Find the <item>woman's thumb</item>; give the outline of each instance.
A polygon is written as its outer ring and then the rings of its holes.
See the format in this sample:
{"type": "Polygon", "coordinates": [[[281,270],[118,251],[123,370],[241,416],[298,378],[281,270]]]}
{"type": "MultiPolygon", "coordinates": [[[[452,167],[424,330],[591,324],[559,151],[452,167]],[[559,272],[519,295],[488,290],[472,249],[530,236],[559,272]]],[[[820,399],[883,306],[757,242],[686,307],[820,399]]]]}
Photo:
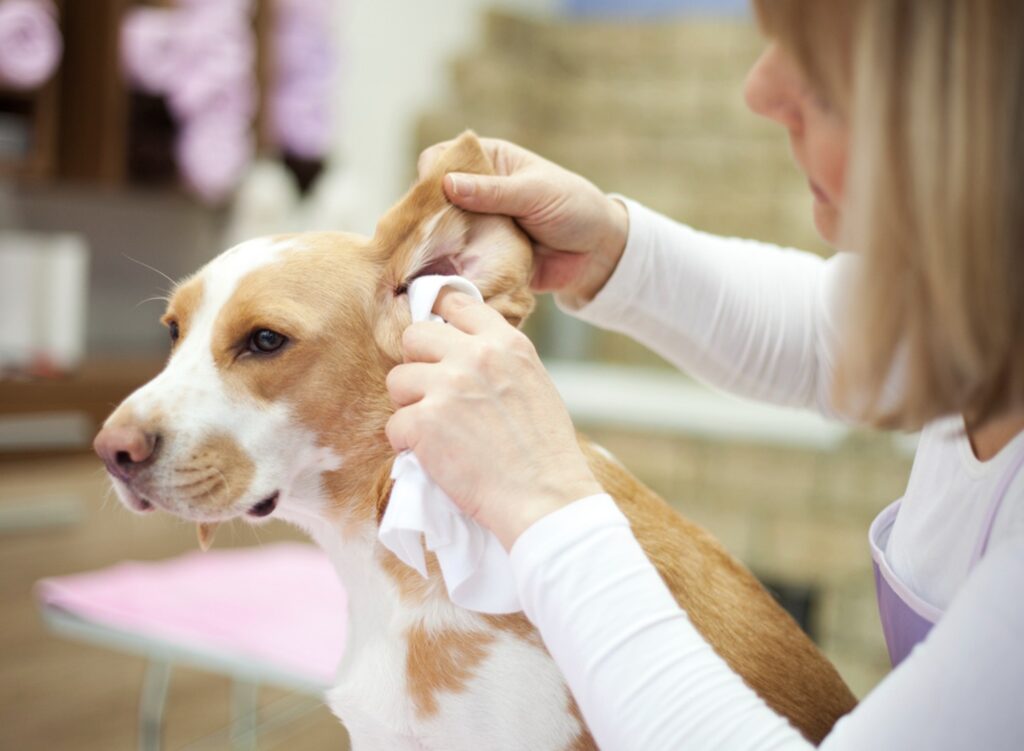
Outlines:
{"type": "Polygon", "coordinates": [[[518,217],[526,215],[535,203],[537,197],[527,183],[514,177],[470,174],[466,173],[450,173],[444,177],[444,190],[450,201],[458,206],[480,213],[492,213],[518,217]]]}

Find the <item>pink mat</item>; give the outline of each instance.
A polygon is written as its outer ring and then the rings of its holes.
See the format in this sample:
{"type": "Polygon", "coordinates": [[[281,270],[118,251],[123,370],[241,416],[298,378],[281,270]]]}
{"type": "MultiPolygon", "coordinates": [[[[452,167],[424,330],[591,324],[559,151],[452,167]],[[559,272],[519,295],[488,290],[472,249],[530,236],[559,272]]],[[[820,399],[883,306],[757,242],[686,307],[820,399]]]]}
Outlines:
{"type": "Polygon", "coordinates": [[[102,570],[41,580],[37,585],[37,596],[45,605],[60,608],[88,621],[185,646],[259,660],[325,685],[330,685],[344,646],[346,601],[344,590],[327,556],[314,546],[296,543],[280,543],[260,547],[188,553],[173,559],[151,562],[127,561],[102,570]]]}

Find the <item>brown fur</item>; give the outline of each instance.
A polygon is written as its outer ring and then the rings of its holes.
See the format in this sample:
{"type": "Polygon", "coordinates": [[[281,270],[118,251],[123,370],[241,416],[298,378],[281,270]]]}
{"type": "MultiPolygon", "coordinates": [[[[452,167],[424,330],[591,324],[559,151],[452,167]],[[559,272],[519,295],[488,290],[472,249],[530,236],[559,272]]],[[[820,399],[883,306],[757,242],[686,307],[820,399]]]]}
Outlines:
{"type": "Polygon", "coordinates": [[[565,751],[593,751],[597,746],[587,728],[578,705],[571,693],[567,692],[567,703],[568,713],[577,720],[582,730],[576,736],[565,751]]]}
{"type": "Polygon", "coordinates": [[[203,284],[201,279],[194,277],[184,281],[176,286],[173,296],[167,310],[161,320],[166,325],[173,321],[178,323],[180,335],[179,341],[184,338],[189,330],[191,321],[201,301],[203,292],[203,284]]]}
{"type": "Polygon", "coordinates": [[[246,492],[256,469],[251,459],[232,437],[224,434],[212,434],[190,454],[189,465],[175,467],[175,472],[181,475],[181,483],[175,487],[178,492],[193,499],[193,504],[202,501],[211,509],[227,508],[246,492]]]}
{"type": "Polygon", "coordinates": [[[458,692],[463,690],[473,675],[473,671],[487,656],[489,646],[494,642],[494,635],[483,631],[470,632],[450,630],[435,633],[422,628],[412,628],[408,635],[407,674],[409,690],[418,714],[422,717],[433,715],[438,711],[436,694],[440,692],[458,692]]]}
{"type": "Polygon", "coordinates": [[[775,710],[790,720],[810,741],[818,742],[828,734],[837,719],[852,710],[857,702],[833,666],[741,563],[731,556],[709,533],[680,515],[620,465],[593,448],[585,438],[580,441],[599,484],[612,496],[630,522],[633,532],[676,599],[696,627],[726,662],[775,710]]]}

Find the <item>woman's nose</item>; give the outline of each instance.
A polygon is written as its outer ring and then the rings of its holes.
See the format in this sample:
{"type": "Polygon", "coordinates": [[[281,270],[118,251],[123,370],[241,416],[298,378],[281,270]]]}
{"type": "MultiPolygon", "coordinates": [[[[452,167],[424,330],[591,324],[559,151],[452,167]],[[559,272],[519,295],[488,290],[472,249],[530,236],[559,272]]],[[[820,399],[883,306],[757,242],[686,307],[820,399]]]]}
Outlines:
{"type": "Polygon", "coordinates": [[[775,121],[792,132],[798,133],[802,127],[799,81],[794,62],[788,60],[776,43],[772,43],[761,55],[752,67],[747,76],[744,87],[744,95],[747,105],[754,113],[775,121]]]}

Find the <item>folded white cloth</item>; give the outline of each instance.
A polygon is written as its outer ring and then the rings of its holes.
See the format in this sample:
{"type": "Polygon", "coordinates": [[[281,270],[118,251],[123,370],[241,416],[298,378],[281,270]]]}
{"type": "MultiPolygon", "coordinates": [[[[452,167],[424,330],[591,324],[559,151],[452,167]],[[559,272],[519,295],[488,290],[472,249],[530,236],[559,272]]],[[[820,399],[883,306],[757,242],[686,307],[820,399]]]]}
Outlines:
{"type": "MultiPolygon", "coordinates": [[[[394,484],[378,533],[380,541],[402,561],[427,577],[424,546],[436,555],[450,599],[459,606],[479,612],[497,614],[518,612],[521,608],[508,554],[492,533],[462,513],[451,499],[426,473],[413,453],[407,449],[396,458],[391,473],[394,484]]],[[[440,289],[450,287],[482,300],[481,294],[471,282],[459,276],[426,276],[411,281],[408,292],[413,321],[442,320],[432,310],[440,289]]]]}

